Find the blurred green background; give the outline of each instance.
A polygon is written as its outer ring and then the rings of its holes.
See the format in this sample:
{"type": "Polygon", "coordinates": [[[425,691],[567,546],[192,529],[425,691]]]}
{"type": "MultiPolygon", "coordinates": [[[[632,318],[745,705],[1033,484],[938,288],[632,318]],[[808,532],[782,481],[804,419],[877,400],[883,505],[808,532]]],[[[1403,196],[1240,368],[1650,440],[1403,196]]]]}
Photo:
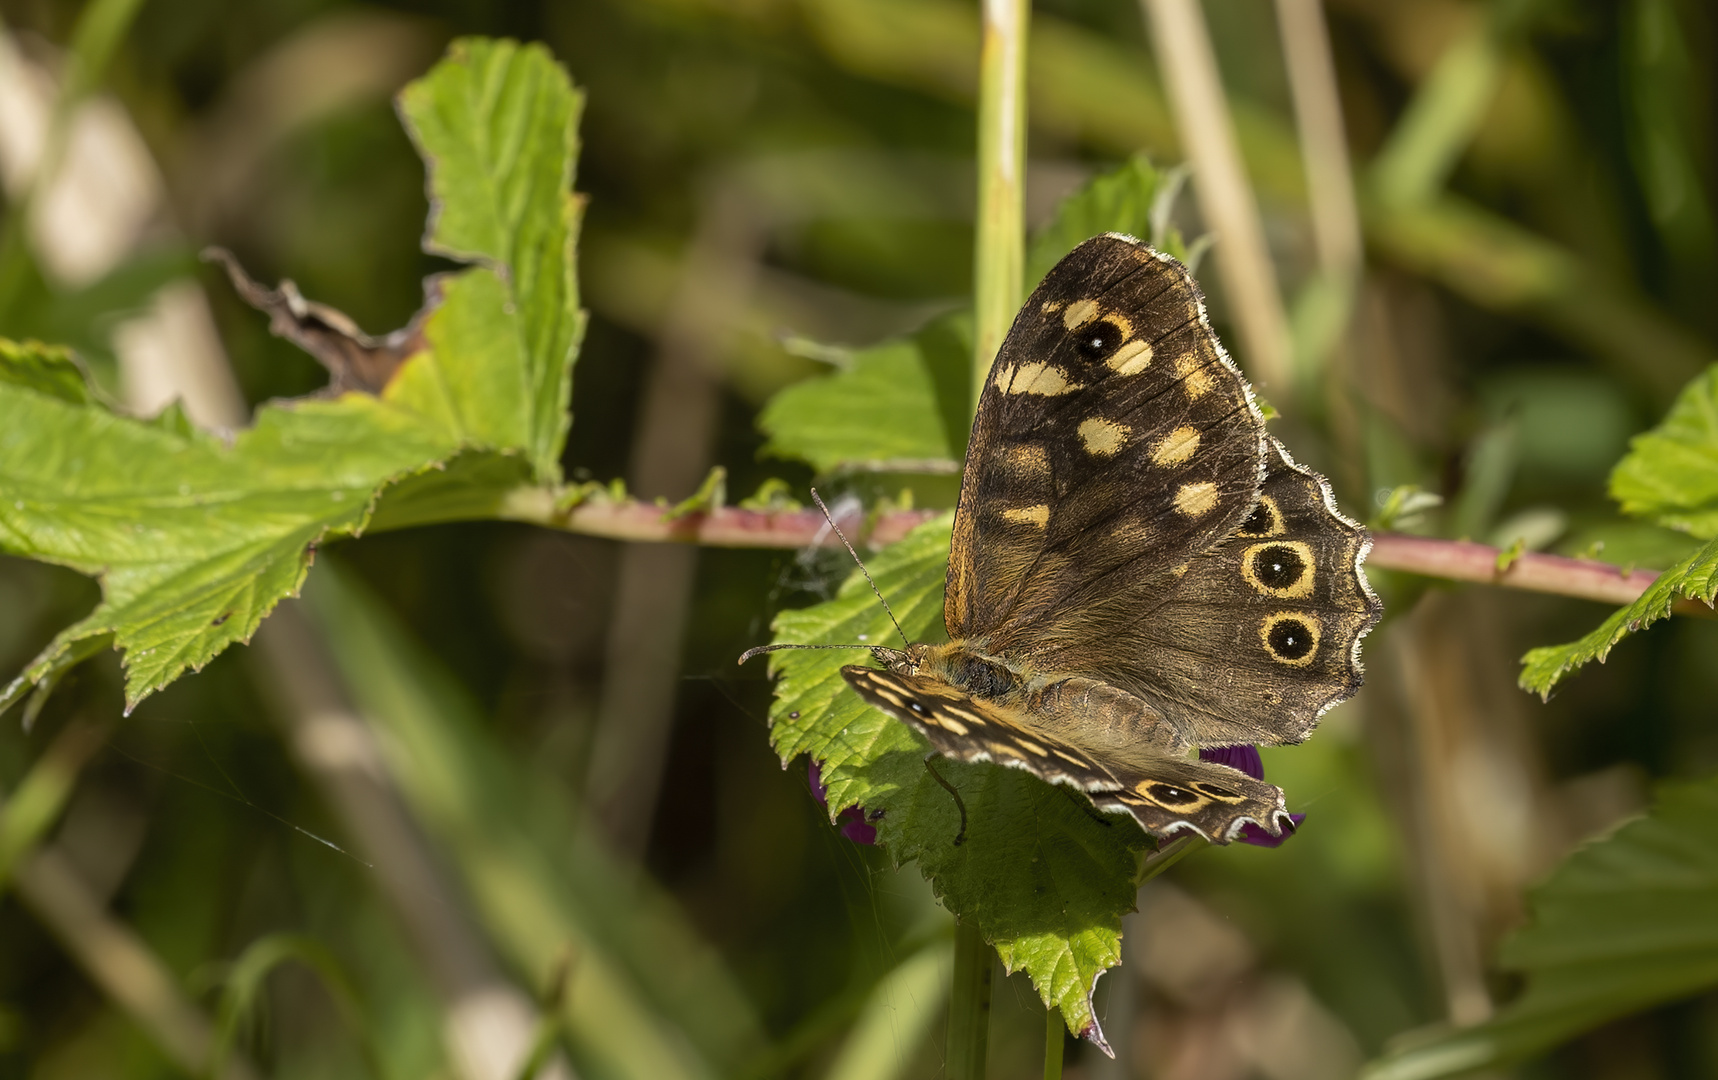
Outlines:
{"type": "MultiPolygon", "coordinates": [[[[143,2],[100,73],[94,144],[111,220],[44,231],[24,223],[31,126],[85,6],[58,0],[0,0],[0,172],[8,194],[0,335],[73,343],[116,398],[148,400],[131,334],[140,324],[210,326],[246,401],[314,392],[326,377],[194,258],[204,244],[228,246],[262,280],[288,279],[377,334],[404,324],[440,261],[417,252],[426,209],[420,163],[393,113],[390,96],[463,33],[543,41],[588,93],[577,189],[590,197],[580,271],[592,322],[576,371],[568,472],[679,500],[717,463],[740,495],[777,476],[803,495],[811,470],[761,455],[755,414],[774,392],[841,359],[822,345],[865,346],[963,305],[971,283],[977,5],[959,0],[604,0],[376,5],[288,0],[143,2]]],[[[327,549],[303,604],[381,735],[429,866],[427,907],[471,924],[469,945],[583,1076],[652,1075],[651,1060],[690,1076],[936,1076],[941,1065],[941,984],[911,964],[941,961],[950,930],[916,871],[842,838],[764,737],[768,684],[732,659],[767,638],[772,613],[826,597],[848,569],[843,556],[718,549],[634,558],[613,542],[485,523],[392,533],[327,549]],[[625,988],[626,1022],[563,994],[582,964],[625,988]],[[586,1008],[609,1043],[545,1021],[586,1008]],[[611,1057],[637,1038],[632,1067],[611,1057]]],[[[1330,0],[1326,12],[1369,248],[1347,336],[1318,355],[1318,390],[1274,429],[1362,518],[1404,483],[1445,497],[1418,529],[1660,568],[1689,550],[1687,537],[1619,520],[1604,491],[1608,468],[1714,351],[1713,69],[1718,21],[1704,4],[1674,0],[1330,0]]],[[[1494,944],[1522,915],[1522,892],[1575,844],[1643,807],[1650,781],[1718,769],[1718,625],[1681,619],[1641,636],[1543,706],[1513,686],[1521,652],[1586,631],[1605,612],[1581,601],[1418,584],[1377,573],[1390,618],[1368,642],[1369,687],[1303,747],[1266,752],[1267,770],[1309,822],[1282,850],[1207,850],[1150,885],[1099,1000],[1119,1061],[1070,1042],[1069,1076],[1297,1080],[1349,1076],[1394,1034],[1440,1019],[1475,1020],[1514,989],[1487,965],[1494,944]]],[[[75,672],[29,731],[0,722],[0,791],[49,753],[88,754],[52,843],[92,900],[132,932],[260,1075],[462,1076],[447,1050],[461,946],[423,931],[353,838],[364,822],[285,718],[290,698],[251,649],[235,649],[120,720],[118,664],[107,654],[75,672]],[[249,947],[282,933],[296,962],[253,976],[257,1000],[225,1022],[249,947]]],[[[1032,44],[1029,222],[1095,172],[1142,150],[1163,166],[1181,160],[1138,5],[1129,0],[1039,0],[1032,44]]],[[[117,995],[40,913],[11,891],[0,897],[0,1078],[182,1076],[144,1004],[117,995]]],[[[1268,0],[1215,0],[1205,10],[1291,317],[1311,318],[1319,269],[1276,10],[1268,0]]],[[[1718,1077],[1718,996],[1611,1023],[1522,1072],[1537,1078],[1718,1077]]],[[[97,600],[94,583],[47,566],[0,558],[0,674],[12,674],[97,600]]],[[[1038,1075],[1043,1007],[1020,978],[997,983],[990,1075],[1038,1075]]],[[[950,476],[827,477],[830,493],[951,504],[950,476]]],[[[1219,280],[1205,272],[1220,332],[1233,343],[1219,280]]],[[[1204,231],[1192,198],[1174,211],[1188,236],[1204,231]]]]}

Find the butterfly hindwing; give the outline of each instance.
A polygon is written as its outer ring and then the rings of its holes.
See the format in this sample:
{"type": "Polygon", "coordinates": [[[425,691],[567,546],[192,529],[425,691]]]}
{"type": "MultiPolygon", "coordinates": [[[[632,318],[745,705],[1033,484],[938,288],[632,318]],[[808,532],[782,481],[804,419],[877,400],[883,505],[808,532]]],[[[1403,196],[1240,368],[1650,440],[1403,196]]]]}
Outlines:
{"type": "Polygon", "coordinates": [[[1199,290],[1180,264],[1131,239],[1110,234],[1084,242],[1046,276],[1019,314],[984,385],[968,451],[953,539],[944,619],[952,638],[986,636],[994,650],[1003,651],[1047,637],[1104,633],[1081,614],[1093,596],[1144,595],[1188,553],[1205,550],[1234,531],[1252,508],[1262,474],[1264,427],[1246,384],[1209,331],[1199,290]]]}
{"type": "Polygon", "coordinates": [[[1382,613],[1360,566],[1370,542],[1365,530],[1336,511],[1324,478],[1294,463],[1273,438],[1267,475],[1254,510],[1232,537],[1189,560],[1184,571],[1163,582],[1145,605],[1099,599],[1084,614],[1107,630],[1103,641],[1047,642],[1029,655],[1050,670],[1092,670],[1155,705],[1190,743],[1202,746],[1293,743],[1304,740],[1325,710],[1357,691],[1363,675],[1356,644],[1382,613]]]}
{"type": "Polygon", "coordinates": [[[1152,757],[1142,761],[1114,760],[1105,764],[1121,785],[1116,789],[1091,794],[1094,804],[1103,809],[1129,812],[1152,835],[1164,836],[1190,829],[1219,844],[1232,841],[1248,821],[1257,824],[1272,836],[1280,835],[1288,820],[1282,790],[1225,765],[1189,759],[1152,757]]]}

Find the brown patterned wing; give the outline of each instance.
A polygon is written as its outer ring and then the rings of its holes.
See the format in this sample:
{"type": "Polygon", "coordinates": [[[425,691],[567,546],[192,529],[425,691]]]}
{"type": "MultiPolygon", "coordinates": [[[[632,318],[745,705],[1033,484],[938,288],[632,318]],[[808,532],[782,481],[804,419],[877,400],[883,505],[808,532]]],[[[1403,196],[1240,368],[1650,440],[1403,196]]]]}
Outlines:
{"type": "Polygon", "coordinates": [[[938,752],[960,761],[986,761],[1024,769],[1050,782],[1066,784],[1084,792],[1099,809],[1131,815],[1149,833],[1161,837],[1192,830],[1216,843],[1229,843],[1248,822],[1254,822],[1277,836],[1287,819],[1281,790],[1229,767],[1160,753],[1150,739],[1119,747],[1108,742],[1088,749],[1075,740],[1091,727],[1087,713],[1057,715],[1089,695],[1040,695],[1035,701],[1049,711],[1039,712],[976,698],[939,679],[849,665],[842,674],[866,702],[896,717],[924,734],[938,752]]]}
{"type": "Polygon", "coordinates": [[[1380,618],[1382,606],[1368,585],[1361,565],[1371,543],[1366,531],[1337,510],[1325,479],[1296,464],[1273,438],[1270,465],[1257,505],[1236,533],[1211,550],[1188,561],[1185,569],[1145,605],[1099,602],[1083,614],[1106,629],[1106,641],[1034,649],[1031,661],[1059,671],[1098,667],[1107,681],[1151,702],[1187,741],[1199,746],[1296,743],[1307,737],[1324,711],[1355,693],[1363,680],[1358,641],[1380,618]]]}
{"type": "Polygon", "coordinates": [[[977,638],[990,654],[1017,653],[1050,640],[1099,645],[1107,630],[1084,619],[1083,609],[1102,596],[1143,605],[1180,565],[1234,533],[1253,508],[1263,474],[1265,429],[1247,386],[1210,331],[1198,287],[1180,264],[1130,238],[1108,234],[1082,243],[1048,274],[1017,317],[980,396],[954,528],[944,619],[952,639],[977,638]]]}
{"type": "Polygon", "coordinates": [[[1032,730],[1031,721],[1018,710],[979,699],[939,679],[857,666],[842,667],[842,675],[867,703],[896,717],[926,736],[938,752],[956,760],[970,762],[987,761],[1026,769],[1050,782],[1067,784],[1086,792],[1120,788],[1119,782],[1089,754],[1048,734],[1032,730]]]}

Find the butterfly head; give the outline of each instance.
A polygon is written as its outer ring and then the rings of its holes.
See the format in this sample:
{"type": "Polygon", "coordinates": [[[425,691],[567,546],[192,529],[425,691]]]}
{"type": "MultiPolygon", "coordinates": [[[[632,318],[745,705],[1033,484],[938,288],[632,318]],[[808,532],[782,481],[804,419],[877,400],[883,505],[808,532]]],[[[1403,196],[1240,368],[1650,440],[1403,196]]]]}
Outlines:
{"type": "Polygon", "coordinates": [[[920,643],[910,645],[903,650],[879,646],[870,647],[873,658],[893,673],[905,675],[916,675],[930,646],[920,643]]]}

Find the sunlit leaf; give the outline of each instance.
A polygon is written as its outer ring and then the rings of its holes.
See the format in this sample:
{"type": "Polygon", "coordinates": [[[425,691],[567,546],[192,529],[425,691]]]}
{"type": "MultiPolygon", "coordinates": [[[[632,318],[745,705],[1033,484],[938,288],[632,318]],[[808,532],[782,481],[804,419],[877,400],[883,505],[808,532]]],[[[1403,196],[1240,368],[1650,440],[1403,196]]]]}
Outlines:
{"type": "MultiPolygon", "coordinates": [[[[1611,491],[1625,512],[1709,540],[1718,535],[1718,365],[1687,385],[1661,425],[1631,441],[1631,449],[1611,475],[1611,491]]],[[[1669,615],[1675,601],[1689,597],[1711,605],[1718,590],[1718,545],[1717,541],[1701,547],[1664,572],[1639,599],[1615,613],[1591,633],[1569,644],[1536,648],[1524,656],[1520,686],[1545,696],[1564,675],[1592,660],[1603,661],[1620,639],[1669,615]]]]}
{"type": "Polygon", "coordinates": [[[1087,238],[1109,232],[1121,232],[1143,239],[1151,238],[1153,205],[1162,177],[1144,155],[1137,155],[1124,164],[1098,176],[1060,204],[1051,220],[1034,236],[1028,253],[1025,292],[1029,292],[1057,262],[1087,238]]]}
{"type": "Polygon", "coordinates": [[[1568,673],[1593,660],[1604,661],[1613,647],[1627,635],[1669,616],[1675,601],[1686,598],[1698,600],[1711,605],[1718,592],[1718,540],[1705,545],[1659,576],[1637,600],[1614,613],[1597,628],[1578,640],[1562,645],[1537,647],[1522,658],[1523,668],[1519,681],[1523,689],[1545,696],[1568,673]]]}
{"type": "MultiPolygon", "coordinates": [[[[1010,971],[1026,970],[1046,1003],[1060,1007],[1072,1031],[1096,1030],[1090,995],[1100,973],[1120,962],[1120,918],[1133,908],[1138,876],[1152,841],[1130,820],[1098,813],[1082,796],[1018,770],[983,764],[939,763],[939,772],[961,791],[968,814],[966,838],[953,844],[962,823],[955,802],[924,766],[929,743],[903,723],[867,706],[849,690],[838,669],[864,654],[838,651],[783,651],[771,655],[771,669],[780,677],[771,715],[773,745],[784,762],[806,753],[821,763],[831,814],[860,805],[896,861],[917,861],[943,905],[960,918],[975,920],[1010,971]]],[[[937,637],[952,520],[946,516],[920,527],[869,563],[873,576],[910,637],[921,641],[937,637]]],[[[778,615],[774,640],[801,643],[898,645],[894,629],[862,577],[855,572],[830,602],[778,615]]]]}
{"type": "Polygon", "coordinates": [[[1424,1035],[1377,1061],[1362,1074],[1369,1080],[1425,1080],[1520,1062],[1609,1020],[1718,986],[1718,829],[1718,780],[1664,785],[1653,812],[1571,855],[1531,897],[1532,921],[1503,944],[1501,966],[1525,975],[1526,991],[1489,1022],[1470,1028],[1424,1035]]]}
{"type": "Polygon", "coordinates": [[[971,352],[971,319],[966,314],[938,319],[914,335],[855,351],[850,367],[827,377],[798,383],[776,394],[759,415],[758,425],[769,437],[767,452],[806,461],[821,472],[858,468],[874,471],[953,471],[963,454],[970,420],[968,375],[971,352]]]}
{"type": "Polygon", "coordinates": [[[1718,537],[1718,366],[1714,366],[1683,389],[1663,423],[1632,440],[1630,450],[1611,475],[1610,490],[1624,512],[1707,539],[1718,537]]]}
{"type": "Polygon", "coordinates": [[[230,442],[193,429],[175,409],[150,422],[119,415],[85,391],[67,357],[38,347],[6,345],[0,356],[0,549],[101,577],[104,600],[87,618],[63,632],[0,697],[0,709],[107,637],[123,652],[129,705],[251,635],[278,600],[297,591],[321,541],[362,532],[381,493],[392,482],[417,475],[434,484],[439,465],[466,451],[524,459],[540,480],[557,480],[571,362],[583,323],[573,282],[577,205],[570,191],[580,96],[543,48],[474,40],[456,42],[446,60],[402,96],[402,113],[429,161],[436,212],[428,246],[477,265],[438,280],[438,300],[423,329],[429,347],[404,363],[378,397],[359,393],[267,405],[230,442]]]}

